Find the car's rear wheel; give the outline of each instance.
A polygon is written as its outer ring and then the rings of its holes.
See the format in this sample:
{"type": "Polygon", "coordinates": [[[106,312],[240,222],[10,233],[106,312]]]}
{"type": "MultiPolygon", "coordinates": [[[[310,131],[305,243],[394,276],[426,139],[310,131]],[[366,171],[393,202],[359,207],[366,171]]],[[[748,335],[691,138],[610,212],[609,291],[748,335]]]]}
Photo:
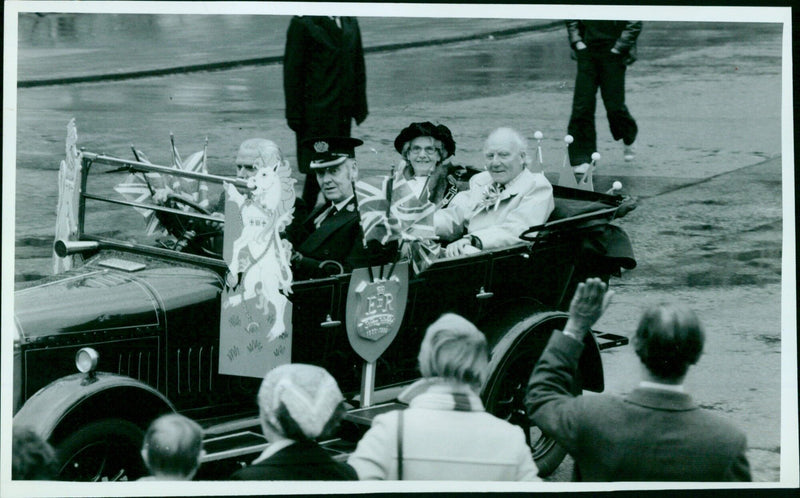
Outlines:
{"type": "MultiPolygon", "coordinates": [[[[484,391],[485,406],[488,412],[522,428],[531,449],[532,455],[541,477],[551,475],[561,463],[566,455],[566,451],[554,440],[543,433],[528,417],[524,404],[527,385],[534,367],[545,347],[550,334],[548,329],[546,332],[528,334],[523,342],[512,349],[494,371],[484,391]]],[[[581,390],[577,385],[573,387],[573,393],[580,394],[581,390]]]]}
{"type": "Polygon", "coordinates": [[[59,479],[70,481],[117,481],[136,480],[146,473],[140,454],[143,434],[140,428],[129,421],[114,418],[95,421],[81,427],[56,445],[56,449],[60,464],[59,479]]]}

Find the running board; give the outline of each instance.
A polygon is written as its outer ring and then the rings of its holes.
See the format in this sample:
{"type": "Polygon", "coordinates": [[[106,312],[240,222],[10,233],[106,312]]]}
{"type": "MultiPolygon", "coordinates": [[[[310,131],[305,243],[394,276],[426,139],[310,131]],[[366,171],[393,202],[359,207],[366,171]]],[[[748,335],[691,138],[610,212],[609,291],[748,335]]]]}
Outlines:
{"type": "Polygon", "coordinates": [[[616,334],[597,331],[592,331],[599,350],[604,350],[626,345],[630,342],[627,337],[616,334]]]}
{"type": "Polygon", "coordinates": [[[370,427],[374,418],[374,417],[380,414],[399,409],[405,409],[407,405],[397,402],[391,402],[348,411],[344,416],[344,420],[360,426],[370,427]]]}
{"type": "Polygon", "coordinates": [[[241,430],[226,434],[205,439],[202,446],[206,453],[201,458],[201,463],[206,463],[214,461],[225,460],[250,455],[255,455],[261,452],[268,446],[268,442],[261,433],[260,428],[257,427],[252,430],[241,430]]]}
{"type": "MultiPolygon", "coordinates": [[[[204,456],[200,458],[203,464],[216,461],[234,459],[249,456],[253,458],[266,449],[269,444],[262,434],[258,418],[249,418],[241,420],[211,426],[205,429],[206,437],[203,442],[204,456]]],[[[320,442],[320,445],[330,452],[335,459],[345,459],[348,453],[354,449],[354,444],[371,425],[373,418],[379,414],[398,409],[406,408],[405,404],[393,402],[378,405],[350,410],[344,416],[342,427],[342,437],[320,442]]]]}

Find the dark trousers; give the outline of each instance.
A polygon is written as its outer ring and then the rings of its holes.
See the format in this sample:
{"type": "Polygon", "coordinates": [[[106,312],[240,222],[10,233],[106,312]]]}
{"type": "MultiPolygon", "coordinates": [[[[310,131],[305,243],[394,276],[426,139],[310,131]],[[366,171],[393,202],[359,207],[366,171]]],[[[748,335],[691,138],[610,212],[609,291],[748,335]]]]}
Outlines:
{"type": "Polygon", "coordinates": [[[614,54],[607,48],[595,49],[591,47],[577,52],[578,69],[575,85],[571,115],[567,131],[575,139],[569,147],[570,164],[574,166],[591,161],[591,154],[597,150],[595,121],[596,95],[599,86],[606,110],[611,132],[614,140],[622,140],[627,145],[632,144],[636,137],[638,129],[635,121],[625,105],[625,91],[624,84],[626,67],[622,60],[622,56],[614,54]]]}
{"type": "Polygon", "coordinates": [[[298,170],[306,175],[303,191],[302,198],[311,211],[316,204],[320,190],[314,170],[310,169],[309,165],[311,153],[309,149],[300,147],[301,142],[307,138],[327,136],[350,137],[351,125],[352,118],[349,116],[331,117],[319,118],[325,120],[319,123],[314,123],[316,130],[305,130],[302,134],[296,132],[298,170]]]}

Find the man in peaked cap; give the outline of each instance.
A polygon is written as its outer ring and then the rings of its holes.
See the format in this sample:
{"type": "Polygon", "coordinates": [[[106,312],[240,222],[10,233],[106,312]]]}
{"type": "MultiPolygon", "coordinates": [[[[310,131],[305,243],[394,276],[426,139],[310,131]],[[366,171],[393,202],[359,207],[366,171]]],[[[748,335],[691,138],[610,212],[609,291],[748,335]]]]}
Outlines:
{"type": "Polygon", "coordinates": [[[295,250],[292,258],[295,281],[328,276],[340,272],[336,264],[323,264],[328,261],[333,261],[341,265],[343,271],[370,264],[371,255],[364,245],[353,186],[358,174],[354,148],[364,143],[360,140],[348,137],[316,137],[304,140],[301,145],[310,157],[309,167],[314,173],[326,202],[314,210],[302,223],[305,233],[310,234],[298,240],[292,240],[295,250]]]}

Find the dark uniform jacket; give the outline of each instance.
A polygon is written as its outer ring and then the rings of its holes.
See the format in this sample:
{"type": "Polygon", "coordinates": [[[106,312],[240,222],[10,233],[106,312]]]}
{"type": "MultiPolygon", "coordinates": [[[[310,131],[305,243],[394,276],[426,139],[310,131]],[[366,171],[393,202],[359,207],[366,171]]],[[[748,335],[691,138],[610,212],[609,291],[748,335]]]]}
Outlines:
{"type": "Polygon", "coordinates": [[[583,345],[556,330],[536,366],[529,383],[525,403],[532,421],[567,450],[575,458],[577,479],[588,481],[751,481],[748,462],[745,455],[746,445],[745,434],[724,419],[701,409],[684,393],[640,387],[624,398],[611,395],[582,396],[574,397],[570,394],[570,386],[575,375],[583,345]]]}
{"type": "Polygon", "coordinates": [[[362,232],[354,198],[335,214],[329,214],[323,221],[319,228],[315,228],[314,221],[324,210],[329,208],[330,203],[325,204],[312,212],[302,223],[302,232],[298,230],[293,241],[294,248],[304,257],[294,264],[293,271],[295,281],[324,277],[334,273],[339,273],[331,268],[321,269],[319,264],[326,260],[333,260],[342,264],[345,273],[357,267],[367,266],[370,259],[370,252],[364,248],[362,232]]]}
{"type": "MultiPolygon", "coordinates": [[[[288,28],[283,67],[286,116],[289,127],[296,133],[298,143],[305,138],[319,136],[350,136],[350,121],[354,118],[359,125],[367,116],[366,81],[365,66],[360,32],[357,20],[351,17],[341,17],[341,28],[328,16],[294,16],[288,28]]],[[[305,152],[298,149],[298,164],[301,173],[309,173],[308,160],[300,157],[305,152]]]]}
{"type": "Polygon", "coordinates": [[[356,480],[357,476],[354,470],[346,464],[334,461],[316,442],[297,442],[279,451],[265,460],[237,471],[232,475],[231,480],[356,480]]]}

